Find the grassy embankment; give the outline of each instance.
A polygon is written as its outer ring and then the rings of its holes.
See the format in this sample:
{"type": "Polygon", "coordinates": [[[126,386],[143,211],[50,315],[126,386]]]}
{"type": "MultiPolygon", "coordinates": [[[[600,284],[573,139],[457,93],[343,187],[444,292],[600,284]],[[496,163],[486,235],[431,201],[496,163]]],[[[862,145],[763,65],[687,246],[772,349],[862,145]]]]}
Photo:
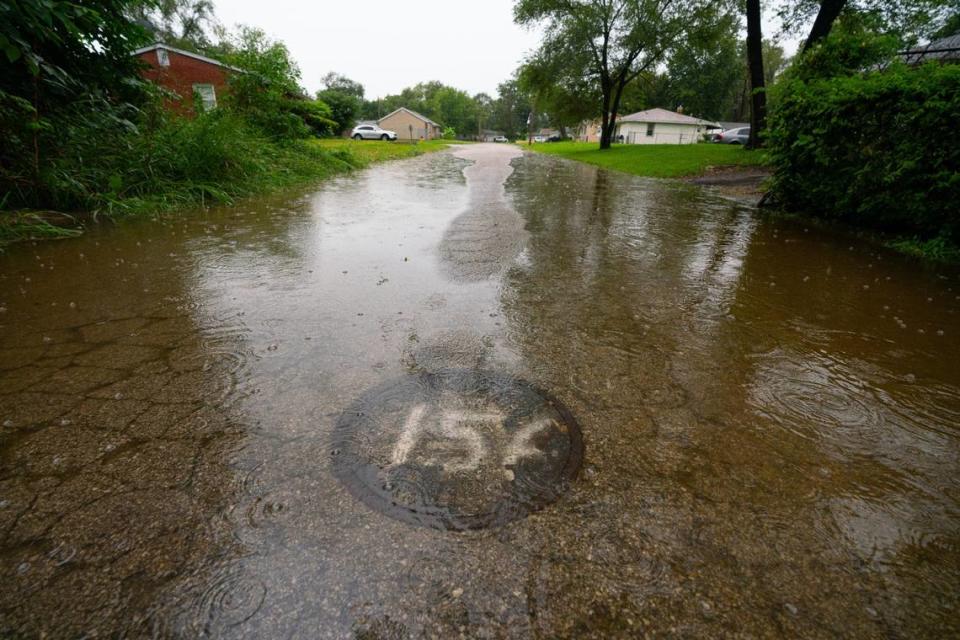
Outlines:
{"type": "Polygon", "coordinates": [[[308,144],[317,148],[329,151],[342,151],[349,154],[356,166],[367,166],[371,163],[413,157],[427,153],[444,149],[449,145],[458,143],[458,141],[436,140],[430,140],[413,144],[401,142],[388,142],[367,140],[358,142],[351,139],[335,138],[311,140],[308,144]]]}
{"type": "Polygon", "coordinates": [[[712,167],[745,166],[762,166],[766,160],[763,152],[745,150],[737,145],[707,144],[675,145],[634,145],[618,144],[608,150],[600,151],[597,143],[559,142],[534,144],[531,149],[538,152],[554,155],[640,176],[663,178],[676,178],[700,175],[712,167]]]}
{"type": "MultiPolygon", "coordinates": [[[[100,215],[116,217],[174,211],[193,206],[233,202],[239,198],[308,183],[384,161],[412,157],[446,148],[449,142],[437,140],[415,144],[339,139],[302,140],[280,144],[248,134],[239,136],[219,135],[218,126],[197,133],[195,123],[187,123],[188,131],[177,140],[154,141],[153,149],[125,162],[114,160],[107,166],[86,170],[87,175],[100,169],[104,176],[83,176],[77,180],[85,180],[82,200],[51,210],[0,211],[0,247],[17,241],[64,238],[82,234],[85,221],[100,215]],[[117,166],[138,167],[122,173],[117,166]]],[[[86,167],[69,167],[69,178],[86,167]]]]}
{"type": "MultiPolygon", "coordinates": [[[[711,168],[763,166],[767,161],[764,152],[747,151],[736,145],[705,144],[687,145],[614,145],[610,150],[601,152],[596,143],[559,142],[534,144],[531,148],[536,151],[640,176],[662,178],[678,178],[702,175],[711,168]]],[[[909,235],[884,233],[879,231],[850,226],[805,215],[773,210],[772,215],[796,219],[842,233],[848,233],[870,242],[888,247],[900,253],[935,262],[960,263],[960,247],[941,238],[923,240],[909,235]]]]}

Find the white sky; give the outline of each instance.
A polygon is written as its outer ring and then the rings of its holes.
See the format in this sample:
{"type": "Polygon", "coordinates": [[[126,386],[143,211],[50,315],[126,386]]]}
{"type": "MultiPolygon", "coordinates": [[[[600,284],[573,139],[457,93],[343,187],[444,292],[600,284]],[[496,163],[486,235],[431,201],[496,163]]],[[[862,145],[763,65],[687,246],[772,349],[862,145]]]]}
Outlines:
{"type": "MultiPolygon", "coordinates": [[[[539,44],[539,32],[526,30],[512,23],[513,0],[408,0],[402,2],[367,0],[363,3],[292,0],[215,0],[218,19],[227,27],[243,24],[259,27],[286,44],[302,71],[302,84],[312,92],[321,88],[321,77],[331,70],[364,84],[367,99],[398,93],[404,88],[424,81],[437,80],[473,94],[485,92],[495,97],[497,85],[510,77],[526,54],[539,44]]],[[[769,22],[763,27],[767,38],[775,33],[774,22],[769,22]]],[[[788,54],[797,46],[785,42],[788,54]]]]}

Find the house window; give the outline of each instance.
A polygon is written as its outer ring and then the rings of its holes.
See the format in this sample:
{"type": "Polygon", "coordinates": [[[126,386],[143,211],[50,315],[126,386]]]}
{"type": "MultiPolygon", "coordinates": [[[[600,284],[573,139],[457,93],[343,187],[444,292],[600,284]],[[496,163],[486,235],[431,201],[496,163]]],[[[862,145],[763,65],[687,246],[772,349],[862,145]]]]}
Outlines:
{"type": "Polygon", "coordinates": [[[167,50],[163,49],[157,49],[157,59],[159,66],[164,67],[169,67],[170,63],[169,56],[167,50]]]}
{"type": "Polygon", "coordinates": [[[208,111],[217,108],[217,103],[215,89],[213,85],[209,84],[194,84],[193,87],[194,93],[201,101],[203,111],[208,111]]]}
{"type": "Polygon", "coordinates": [[[649,137],[653,137],[654,135],[655,123],[648,123],[647,125],[646,132],[646,136],[649,137]]]}

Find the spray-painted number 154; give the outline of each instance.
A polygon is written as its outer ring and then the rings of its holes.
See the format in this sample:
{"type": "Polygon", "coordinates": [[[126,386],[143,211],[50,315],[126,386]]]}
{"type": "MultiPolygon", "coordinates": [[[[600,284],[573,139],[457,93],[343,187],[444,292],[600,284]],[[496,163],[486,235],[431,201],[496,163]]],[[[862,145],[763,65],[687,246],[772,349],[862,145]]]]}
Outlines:
{"type": "MultiPolygon", "coordinates": [[[[480,466],[482,460],[489,459],[489,438],[484,436],[484,432],[503,428],[503,415],[496,412],[453,410],[441,410],[439,420],[424,421],[428,406],[421,404],[412,407],[405,421],[392,453],[392,463],[397,466],[406,462],[422,437],[432,433],[454,441],[458,452],[464,451],[467,455],[459,455],[451,460],[438,460],[434,458],[418,460],[421,464],[441,464],[445,470],[454,472],[475,470],[480,466]]],[[[517,464],[521,458],[544,454],[532,442],[534,435],[554,425],[553,419],[543,418],[531,422],[516,430],[502,448],[502,467],[509,467],[517,464]]]]}

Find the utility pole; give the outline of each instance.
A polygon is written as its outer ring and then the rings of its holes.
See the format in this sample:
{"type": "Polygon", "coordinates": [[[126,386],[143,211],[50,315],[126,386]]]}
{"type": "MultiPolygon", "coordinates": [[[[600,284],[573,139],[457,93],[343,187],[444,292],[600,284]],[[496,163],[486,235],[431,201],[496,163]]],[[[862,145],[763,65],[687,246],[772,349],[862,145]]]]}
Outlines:
{"type": "Polygon", "coordinates": [[[531,146],[533,142],[533,127],[536,120],[536,106],[534,101],[530,113],[529,112],[527,121],[528,135],[528,146],[531,146]]]}

